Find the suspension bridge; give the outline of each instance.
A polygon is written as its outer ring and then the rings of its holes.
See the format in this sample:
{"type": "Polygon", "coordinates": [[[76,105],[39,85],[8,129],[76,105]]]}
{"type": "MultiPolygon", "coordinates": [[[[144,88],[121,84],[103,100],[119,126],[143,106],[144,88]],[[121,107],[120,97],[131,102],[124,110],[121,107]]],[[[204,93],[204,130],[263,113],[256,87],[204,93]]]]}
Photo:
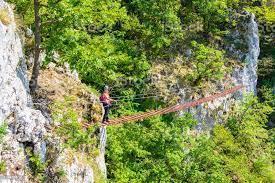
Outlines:
{"type": "MultiPolygon", "coordinates": [[[[204,103],[210,102],[215,100],[226,96],[234,93],[240,90],[245,87],[242,85],[238,85],[240,86],[237,86],[219,93],[206,97],[190,102],[185,103],[183,104],[179,104],[168,107],[162,109],[149,111],[147,112],[142,112],[140,113],[127,116],[123,116],[115,119],[111,119],[108,124],[104,125],[106,126],[110,126],[117,125],[125,123],[140,121],[154,116],[161,115],[162,115],[175,112],[180,111],[193,107],[200,105],[204,103]]],[[[84,127],[88,127],[91,125],[87,123],[84,123],[83,125],[84,127]]]]}

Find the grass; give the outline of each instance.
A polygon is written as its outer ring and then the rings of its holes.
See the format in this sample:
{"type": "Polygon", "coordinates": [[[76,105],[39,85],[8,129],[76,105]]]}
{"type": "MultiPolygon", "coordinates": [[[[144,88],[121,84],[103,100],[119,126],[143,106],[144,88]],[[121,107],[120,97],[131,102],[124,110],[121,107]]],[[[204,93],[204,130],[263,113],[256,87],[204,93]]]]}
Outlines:
{"type": "Polygon", "coordinates": [[[0,20],[3,24],[7,26],[8,25],[11,23],[11,20],[8,9],[0,9],[0,20]]]}

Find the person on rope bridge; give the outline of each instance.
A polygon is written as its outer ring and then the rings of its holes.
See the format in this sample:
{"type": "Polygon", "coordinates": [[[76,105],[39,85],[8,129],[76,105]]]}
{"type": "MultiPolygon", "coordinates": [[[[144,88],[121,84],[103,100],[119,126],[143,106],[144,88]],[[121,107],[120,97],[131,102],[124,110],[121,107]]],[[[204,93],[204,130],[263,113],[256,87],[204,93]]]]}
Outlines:
{"type": "Polygon", "coordinates": [[[102,122],[104,124],[108,124],[109,122],[109,112],[112,105],[112,103],[114,100],[110,97],[109,92],[109,87],[107,86],[105,86],[103,92],[100,97],[100,101],[102,104],[104,108],[104,114],[102,122]]]}

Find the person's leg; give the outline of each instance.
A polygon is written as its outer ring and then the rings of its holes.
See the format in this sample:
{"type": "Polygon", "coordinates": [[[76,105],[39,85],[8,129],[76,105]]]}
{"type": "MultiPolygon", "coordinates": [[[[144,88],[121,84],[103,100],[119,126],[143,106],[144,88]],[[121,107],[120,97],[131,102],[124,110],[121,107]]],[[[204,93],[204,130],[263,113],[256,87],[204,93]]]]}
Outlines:
{"type": "Polygon", "coordinates": [[[106,120],[107,115],[106,112],[106,106],[104,106],[104,113],[102,121],[103,124],[106,120]]]}
{"type": "Polygon", "coordinates": [[[106,117],[105,118],[106,121],[109,122],[109,116],[110,106],[107,106],[105,110],[106,117]]]}
{"type": "Polygon", "coordinates": [[[106,123],[109,119],[108,117],[109,113],[109,106],[107,105],[105,106],[104,107],[104,114],[103,118],[102,123],[106,123]]]}

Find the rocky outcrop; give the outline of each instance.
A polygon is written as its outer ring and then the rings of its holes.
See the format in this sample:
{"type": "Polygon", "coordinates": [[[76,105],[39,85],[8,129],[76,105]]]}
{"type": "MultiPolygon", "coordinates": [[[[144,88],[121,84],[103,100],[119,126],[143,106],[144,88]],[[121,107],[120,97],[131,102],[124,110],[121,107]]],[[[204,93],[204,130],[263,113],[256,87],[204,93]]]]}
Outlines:
{"type": "MultiPolygon", "coordinates": [[[[237,30],[233,30],[228,39],[231,42],[228,46],[228,55],[236,60],[238,67],[234,67],[231,75],[228,75],[226,79],[223,83],[218,84],[218,88],[223,90],[226,85],[241,85],[246,86],[244,90],[234,94],[205,104],[200,105],[195,108],[191,108],[186,111],[189,112],[197,119],[199,123],[196,130],[200,131],[204,129],[212,128],[216,122],[222,122],[222,116],[228,112],[236,100],[242,99],[245,93],[254,93],[256,96],[257,90],[257,67],[258,59],[260,52],[258,29],[258,26],[255,20],[255,15],[246,12],[238,16],[239,23],[236,29],[237,30]]],[[[181,101],[182,103],[186,102],[190,100],[190,90],[187,88],[180,88],[181,101]]],[[[202,96],[197,96],[197,98],[192,98],[195,99],[199,98],[202,96]]]]}
{"type": "Polygon", "coordinates": [[[11,8],[2,0],[0,0],[0,9],[7,11],[11,20],[7,25],[0,21],[0,92],[0,125],[7,123],[9,128],[6,136],[3,140],[0,146],[1,151],[0,158],[2,162],[5,162],[6,166],[6,175],[11,177],[16,176],[20,176],[26,179],[24,171],[26,165],[24,151],[26,145],[31,146],[35,152],[43,154],[41,149],[43,142],[43,138],[46,133],[45,126],[49,123],[39,111],[32,109],[32,102],[29,94],[28,81],[26,73],[26,67],[20,39],[16,32],[16,26],[13,20],[13,14],[11,8]]]}
{"type": "Polygon", "coordinates": [[[240,22],[238,25],[236,30],[232,32],[230,38],[233,42],[228,49],[231,56],[235,56],[239,62],[244,64],[243,68],[234,68],[232,76],[234,83],[244,85],[246,88],[246,92],[251,92],[255,94],[257,93],[257,78],[258,80],[257,72],[258,58],[260,54],[259,35],[258,25],[255,19],[255,15],[247,12],[240,16],[240,22]]]}
{"type": "Polygon", "coordinates": [[[100,152],[98,156],[96,157],[96,161],[99,168],[103,174],[106,179],[107,177],[107,168],[105,162],[105,152],[107,141],[107,129],[106,127],[102,127],[101,126],[99,135],[100,143],[100,152]]]}
{"type": "MultiPolygon", "coordinates": [[[[60,121],[57,119],[51,119],[52,115],[51,113],[56,113],[57,111],[54,110],[53,105],[58,104],[65,103],[66,99],[70,98],[70,105],[63,110],[70,108],[77,114],[79,124],[80,122],[88,123],[101,121],[102,113],[102,106],[99,102],[97,96],[91,92],[89,88],[80,81],[76,72],[70,70],[69,65],[65,63],[64,67],[59,67],[53,63],[49,63],[47,69],[41,70],[39,78],[39,87],[36,93],[36,97],[34,99],[34,106],[38,109],[42,111],[43,115],[52,121],[56,125],[60,125],[60,121]]],[[[105,127],[99,129],[98,137],[99,145],[99,152],[95,158],[89,156],[90,160],[86,160],[88,155],[84,153],[80,154],[67,149],[63,152],[59,149],[58,149],[60,142],[51,143],[57,140],[53,139],[49,141],[49,146],[57,148],[50,156],[59,156],[51,159],[56,159],[56,162],[54,162],[51,169],[59,171],[61,169],[66,173],[66,182],[89,182],[95,178],[101,177],[102,178],[107,177],[107,173],[105,161],[105,151],[107,136],[107,131],[105,127]],[[93,167],[89,166],[92,162],[93,167]]],[[[55,181],[60,182],[58,177],[54,177],[55,172],[49,172],[55,181]]],[[[67,111],[58,111],[58,116],[61,117],[67,111]]]]}
{"type": "Polygon", "coordinates": [[[55,182],[62,183],[60,182],[73,183],[79,183],[77,182],[86,183],[91,183],[95,182],[95,174],[101,172],[94,172],[92,165],[91,166],[86,158],[85,154],[78,154],[77,152],[67,149],[60,151],[61,150],[58,143],[56,144],[51,144],[54,145],[55,150],[60,150],[53,152],[52,150],[50,157],[54,160],[48,168],[47,173],[48,175],[47,180],[50,182],[55,182]]]}

